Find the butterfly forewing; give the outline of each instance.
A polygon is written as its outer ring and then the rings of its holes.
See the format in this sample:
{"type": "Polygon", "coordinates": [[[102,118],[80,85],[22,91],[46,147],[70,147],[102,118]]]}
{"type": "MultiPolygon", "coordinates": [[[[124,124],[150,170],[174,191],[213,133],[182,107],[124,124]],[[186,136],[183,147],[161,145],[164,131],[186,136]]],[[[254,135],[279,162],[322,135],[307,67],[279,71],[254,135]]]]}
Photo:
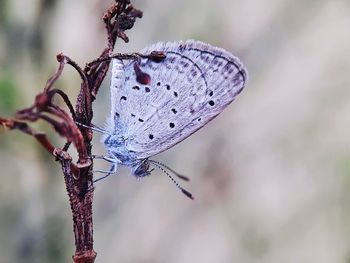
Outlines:
{"type": "Polygon", "coordinates": [[[151,59],[143,59],[139,62],[133,61],[126,61],[115,60],[113,69],[111,90],[112,94],[112,111],[111,120],[115,123],[113,131],[127,139],[126,144],[127,149],[134,152],[139,159],[149,157],[165,150],[180,142],[196,131],[220,113],[238,95],[245,85],[247,74],[239,59],[226,51],[198,41],[158,43],[141,51],[142,54],[149,54],[153,51],[163,51],[166,56],[164,60],[157,62],[151,59]],[[150,75],[150,83],[142,84],[136,80],[136,74],[133,63],[137,63],[142,72],[150,75]]]}

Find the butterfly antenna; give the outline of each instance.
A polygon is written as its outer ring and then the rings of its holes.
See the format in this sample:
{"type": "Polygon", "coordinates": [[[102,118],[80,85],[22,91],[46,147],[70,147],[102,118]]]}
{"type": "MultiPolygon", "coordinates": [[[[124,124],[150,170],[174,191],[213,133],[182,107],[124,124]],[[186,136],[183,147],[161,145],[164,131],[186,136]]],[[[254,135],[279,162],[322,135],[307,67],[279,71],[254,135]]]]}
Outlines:
{"type": "Polygon", "coordinates": [[[181,179],[185,181],[189,181],[190,179],[187,177],[178,173],[166,165],[160,162],[153,160],[149,160],[150,163],[151,161],[151,163],[159,165],[173,173],[174,175],[181,179]]]}
{"type": "Polygon", "coordinates": [[[194,200],[194,198],[192,194],[180,186],[174,178],[160,165],[157,162],[153,161],[151,163],[166,174],[168,177],[182,192],[184,194],[189,198],[193,200],[194,200]]]}
{"type": "Polygon", "coordinates": [[[87,128],[89,128],[95,131],[105,134],[109,134],[106,130],[97,126],[92,124],[91,126],[86,125],[78,122],[76,122],[77,125],[87,128]]]}

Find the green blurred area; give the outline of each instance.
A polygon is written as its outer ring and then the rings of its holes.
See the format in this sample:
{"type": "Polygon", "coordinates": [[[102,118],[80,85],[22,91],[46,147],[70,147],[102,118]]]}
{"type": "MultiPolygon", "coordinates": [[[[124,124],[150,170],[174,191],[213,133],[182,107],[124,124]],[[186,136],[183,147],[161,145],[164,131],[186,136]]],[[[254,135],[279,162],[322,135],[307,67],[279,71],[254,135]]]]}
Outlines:
{"type": "Polygon", "coordinates": [[[0,76],[0,95],[1,93],[0,102],[0,111],[2,115],[6,115],[12,113],[19,107],[20,95],[19,93],[18,95],[18,89],[16,89],[15,84],[12,77],[10,76],[0,76]]]}
{"type": "MultiPolygon", "coordinates": [[[[154,42],[195,38],[224,48],[241,58],[248,69],[250,77],[247,88],[225,112],[192,137],[156,158],[183,174],[191,177],[191,183],[185,186],[196,196],[196,202],[189,202],[158,172],[143,180],[137,181],[130,177],[128,169],[119,169],[117,174],[97,184],[94,205],[95,249],[98,253],[97,262],[290,262],[330,262],[335,263],[350,262],[350,205],[350,157],[349,152],[350,114],[350,5],[348,0],[322,1],[263,0],[203,1],[138,0],[133,4],[144,11],[144,16],[128,34],[131,43],[117,42],[116,52],[134,52],[154,42]]],[[[57,68],[56,54],[63,52],[82,65],[98,56],[105,45],[105,34],[101,16],[112,0],[57,1],[51,0],[0,0],[0,116],[13,117],[17,109],[28,107],[57,68]]],[[[19,132],[0,129],[0,163],[1,171],[0,198],[0,262],[68,262],[74,250],[71,216],[60,167],[33,139],[19,132]]],[[[102,127],[109,110],[109,82],[107,78],[94,105],[94,123],[102,127]]],[[[68,66],[54,87],[63,89],[74,100],[79,88],[79,76],[68,66]]],[[[46,123],[40,122],[32,127],[46,132],[55,145],[61,148],[64,143],[46,123]]],[[[97,133],[94,139],[94,154],[104,154],[97,133]]],[[[95,162],[96,169],[105,168],[105,163],[95,162]]]]}

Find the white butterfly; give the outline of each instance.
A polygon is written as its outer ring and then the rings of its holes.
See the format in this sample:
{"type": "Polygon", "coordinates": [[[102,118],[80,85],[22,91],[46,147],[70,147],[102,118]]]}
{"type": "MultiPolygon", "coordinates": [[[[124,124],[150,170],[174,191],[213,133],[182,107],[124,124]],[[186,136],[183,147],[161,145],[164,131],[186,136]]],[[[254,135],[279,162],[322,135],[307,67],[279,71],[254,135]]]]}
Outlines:
{"type": "MultiPolygon", "coordinates": [[[[224,50],[199,41],[188,40],[184,42],[178,42],[158,43],[142,50],[140,54],[149,54],[154,51],[164,52],[165,58],[158,61],[148,58],[142,58],[138,61],[113,59],[111,87],[111,114],[108,119],[107,134],[103,136],[103,142],[108,152],[105,159],[113,163],[111,172],[115,172],[118,165],[125,165],[131,167],[133,176],[142,177],[150,174],[150,162],[154,164],[161,169],[162,164],[148,159],[148,158],[165,150],[180,142],[202,127],[225,109],[244,88],[247,78],[247,72],[238,58],[224,50]]],[[[188,195],[188,193],[175,182],[180,189],[188,195]]]]}

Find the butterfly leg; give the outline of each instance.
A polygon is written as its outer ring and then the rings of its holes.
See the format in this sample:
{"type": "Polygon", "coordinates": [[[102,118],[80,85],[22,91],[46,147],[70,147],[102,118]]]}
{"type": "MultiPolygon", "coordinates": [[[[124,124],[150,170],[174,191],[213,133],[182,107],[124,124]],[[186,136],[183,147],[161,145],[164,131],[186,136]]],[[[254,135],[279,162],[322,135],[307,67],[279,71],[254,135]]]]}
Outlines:
{"type": "Polygon", "coordinates": [[[92,155],[92,159],[104,160],[111,163],[116,163],[117,160],[115,158],[111,158],[107,156],[99,155],[92,155]]]}
{"type": "Polygon", "coordinates": [[[114,162],[112,165],[110,170],[109,171],[105,170],[97,170],[93,172],[101,173],[105,173],[106,175],[103,176],[95,180],[94,179],[94,183],[95,183],[101,180],[106,178],[110,175],[116,173],[117,169],[117,163],[114,162]]]}
{"type": "Polygon", "coordinates": [[[86,125],[78,122],[74,122],[79,126],[81,126],[85,128],[88,128],[101,133],[104,134],[108,134],[110,133],[106,130],[96,125],[92,124],[91,125],[91,126],[86,125]]]}

